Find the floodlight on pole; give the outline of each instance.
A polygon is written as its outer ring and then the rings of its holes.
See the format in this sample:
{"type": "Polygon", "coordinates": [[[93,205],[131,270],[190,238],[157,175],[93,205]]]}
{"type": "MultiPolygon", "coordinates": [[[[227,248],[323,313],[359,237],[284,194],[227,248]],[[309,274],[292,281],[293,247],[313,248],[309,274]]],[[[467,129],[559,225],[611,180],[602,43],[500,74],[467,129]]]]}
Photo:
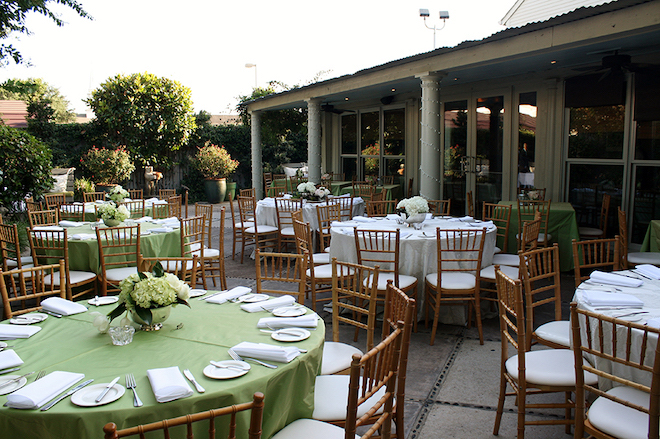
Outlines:
{"type": "Polygon", "coordinates": [[[448,11],[439,11],[439,17],[442,21],[442,27],[439,28],[434,25],[431,27],[427,24],[426,19],[430,16],[429,9],[419,9],[420,18],[421,16],[424,20],[424,23],[427,29],[433,30],[434,34],[433,39],[434,51],[436,48],[436,31],[441,30],[445,27],[446,21],[449,17],[448,11]]]}
{"type": "Polygon", "coordinates": [[[255,90],[257,87],[257,65],[255,64],[250,63],[246,63],[245,66],[247,68],[254,68],[255,70],[255,90]]]}

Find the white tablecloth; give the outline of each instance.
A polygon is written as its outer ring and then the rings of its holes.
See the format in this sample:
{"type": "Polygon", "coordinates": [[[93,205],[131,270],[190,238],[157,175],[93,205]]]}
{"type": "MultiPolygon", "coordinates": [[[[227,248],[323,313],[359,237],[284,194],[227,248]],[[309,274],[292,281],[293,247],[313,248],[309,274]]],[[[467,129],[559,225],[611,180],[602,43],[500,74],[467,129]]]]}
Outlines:
{"type": "MultiPolygon", "coordinates": [[[[381,219],[374,222],[362,223],[344,222],[341,226],[331,227],[331,237],[330,257],[343,262],[357,263],[357,254],[353,229],[392,230],[399,228],[409,234],[401,238],[400,244],[399,267],[399,274],[415,276],[418,280],[417,294],[418,302],[418,316],[422,315],[426,274],[437,272],[437,259],[436,228],[447,229],[460,229],[479,230],[479,228],[465,222],[451,221],[444,219],[432,219],[424,221],[422,229],[418,230],[397,224],[395,220],[381,219]]],[[[465,311],[460,307],[449,307],[441,307],[440,322],[450,324],[465,324],[465,311]]],[[[496,226],[491,226],[488,230],[485,242],[482,263],[482,268],[491,265],[496,241],[496,226]]]]}
{"type": "MultiPolygon", "coordinates": [[[[644,283],[639,287],[626,287],[598,284],[589,280],[582,283],[575,292],[574,299],[577,303],[579,308],[584,309],[614,317],[633,312],[647,312],[645,313],[621,318],[634,320],[640,324],[645,324],[648,320],[660,318],[660,280],[643,279],[644,283]],[[643,301],[645,306],[641,309],[601,309],[604,307],[593,307],[586,304],[583,298],[583,290],[611,290],[613,294],[621,293],[631,295],[643,301]]],[[[617,375],[645,385],[651,385],[651,376],[636,369],[626,368],[618,364],[614,365],[617,375]]],[[[649,337],[646,352],[645,364],[652,365],[657,344],[657,337],[649,337]]],[[[633,331],[633,338],[638,337],[633,343],[632,357],[639,360],[642,335],[641,331],[633,331]]],[[[599,369],[612,372],[612,365],[606,360],[598,359],[595,366],[599,369]]],[[[625,343],[624,332],[619,332],[619,346],[622,350],[621,355],[625,350],[625,343]]],[[[598,384],[602,391],[612,387],[609,381],[601,380],[598,384]]],[[[631,276],[637,276],[633,269],[620,272],[631,276]]],[[[611,346],[611,337],[607,336],[606,342],[611,346]]],[[[607,334],[611,333],[611,327],[604,332],[607,334]]],[[[597,331],[597,327],[593,324],[592,331],[597,331]]],[[[584,330],[582,336],[587,337],[584,330]]]]}
{"type": "MultiPolygon", "coordinates": [[[[278,226],[277,220],[277,216],[274,198],[269,197],[257,202],[256,212],[257,224],[262,225],[278,226]]],[[[303,200],[303,218],[305,222],[309,223],[312,229],[318,231],[318,218],[316,210],[317,206],[327,205],[327,203],[308,203],[303,200]]],[[[353,200],[353,216],[363,215],[365,211],[365,203],[363,199],[359,197],[355,197],[353,200]]]]}

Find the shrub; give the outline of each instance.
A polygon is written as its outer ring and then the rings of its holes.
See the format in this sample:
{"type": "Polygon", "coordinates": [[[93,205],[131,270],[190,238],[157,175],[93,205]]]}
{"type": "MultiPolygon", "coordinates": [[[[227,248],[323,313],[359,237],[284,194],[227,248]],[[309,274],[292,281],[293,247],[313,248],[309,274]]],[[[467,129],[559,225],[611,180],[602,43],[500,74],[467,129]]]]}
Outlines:
{"type": "Polygon", "coordinates": [[[128,153],[122,146],[115,150],[92,147],[80,160],[82,166],[87,172],[87,176],[97,184],[103,184],[105,185],[116,184],[129,178],[135,167],[128,153]]]}
{"type": "Polygon", "coordinates": [[[74,180],[74,196],[76,200],[80,201],[84,201],[84,193],[90,193],[95,191],[95,186],[93,182],[83,177],[74,180]]]}
{"type": "Polygon", "coordinates": [[[37,198],[54,186],[51,174],[52,155],[48,146],[29,134],[0,124],[0,179],[0,205],[12,212],[18,210],[19,204],[25,197],[31,195],[37,198]]]}
{"type": "Polygon", "coordinates": [[[208,142],[205,146],[199,149],[192,164],[200,171],[205,178],[226,178],[235,171],[239,164],[238,160],[233,160],[224,147],[219,147],[208,142]]]}

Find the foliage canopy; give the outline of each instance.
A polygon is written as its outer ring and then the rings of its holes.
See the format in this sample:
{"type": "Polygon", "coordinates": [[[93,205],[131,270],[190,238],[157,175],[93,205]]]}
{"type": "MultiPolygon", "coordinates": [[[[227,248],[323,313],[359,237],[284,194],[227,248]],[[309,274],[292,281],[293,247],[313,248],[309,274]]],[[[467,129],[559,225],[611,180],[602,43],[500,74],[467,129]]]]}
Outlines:
{"type": "Polygon", "coordinates": [[[53,87],[40,78],[31,78],[26,80],[18,79],[9,79],[0,85],[0,100],[22,100],[28,103],[28,112],[30,117],[39,122],[69,123],[75,121],[75,113],[68,109],[69,103],[57,88],[53,87]]]}

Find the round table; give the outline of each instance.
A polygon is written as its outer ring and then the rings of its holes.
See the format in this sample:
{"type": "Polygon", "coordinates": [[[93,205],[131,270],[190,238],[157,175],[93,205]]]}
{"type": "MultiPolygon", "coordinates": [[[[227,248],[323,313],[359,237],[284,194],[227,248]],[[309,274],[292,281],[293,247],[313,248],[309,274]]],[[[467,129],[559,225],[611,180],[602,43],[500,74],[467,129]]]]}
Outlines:
{"type": "MultiPolygon", "coordinates": [[[[404,225],[397,224],[395,220],[383,218],[372,218],[363,223],[354,221],[338,223],[331,228],[331,236],[330,257],[342,262],[357,263],[357,254],[353,229],[388,230],[401,229],[399,264],[399,273],[414,276],[418,279],[418,312],[422,312],[423,306],[425,282],[426,275],[437,272],[437,254],[436,229],[457,229],[480,230],[479,222],[464,222],[457,219],[443,218],[426,219],[420,231],[404,225]]],[[[497,227],[493,225],[488,227],[482,259],[482,268],[491,265],[495,247],[497,227]]],[[[465,324],[465,316],[462,310],[458,307],[441,307],[440,321],[449,324],[465,324]]]]}
{"type": "MultiPolygon", "coordinates": [[[[273,315],[265,312],[247,313],[239,308],[239,304],[227,303],[220,305],[190,299],[192,310],[182,305],[175,307],[161,330],[156,332],[137,332],[131,344],[124,346],[112,346],[109,334],[100,334],[91,322],[93,318],[89,312],[61,318],[50,317],[38,324],[43,329],[28,339],[13,340],[14,349],[24,362],[21,373],[44,370],[48,373],[58,370],[85,374],[85,379],[93,378],[96,383],[107,383],[117,376],[121,377],[119,383],[125,386],[125,373],[134,373],[138,394],[144,403],[144,407],[134,407],[132,392],[128,390],[119,400],[97,407],[78,407],[67,398],[47,411],[0,408],[0,431],[9,432],[15,438],[102,438],[102,426],[112,421],[122,428],[239,403],[250,401],[254,392],[259,391],[265,394],[263,437],[269,437],[294,419],[311,417],[313,406],[313,385],[320,368],[325,330],[321,323],[306,340],[292,344],[278,342],[256,328],[259,318],[273,315]],[[288,363],[279,363],[275,370],[252,363],[250,373],[234,379],[218,380],[205,377],[202,372],[211,360],[220,361],[230,359],[227,349],[243,341],[258,342],[289,346],[293,345],[309,350],[288,363]],[[191,370],[197,380],[207,391],[202,394],[195,391],[192,396],[166,403],[157,403],[146,374],[147,370],[174,366],[191,370]]],[[[238,416],[239,431],[247,431],[249,416],[238,416]]],[[[114,309],[114,304],[90,308],[105,314],[114,309]]],[[[0,396],[0,405],[6,401],[6,396],[0,396]]],[[[201,428],[208,429],[208,424],[200,423],[201,428]]]]}
{"type": "MultiPolygon", "coordinates": [[[[257,202],[256,212],[257,224],[262,225],[278,226],[276,209],[275,204],[275,199],[269,197],[257,202]]],[[[327,205],[327,202],[321,203],[311,203],[303,200],[303,218],[305,222],[309,223],[312,229],[318,231],[318,218],[316,210],[317,206],[327,205]]],[[[364,215],[365,210],[365,202],[360,196],[353,198],[353,205],[352,216],[364,215]]]]}
{"type": "MultiPolygon", "coordinates": [[[[106,204],[103,202],[84,202],[85,221],[94,221],[97,219],[96,214],[96,210],[95,205],[106,204]]],[[[166,200],[161,200],[157,198],[152,198],[145,200],[145,216],[151,216],[153,204],[168,204],[166,200]]],[[[131,201],[131,199],[126,199],[126,201],[131,201]]],[[[73,203],[76,204],[81,204],[79,203],[73,203]]]]}

